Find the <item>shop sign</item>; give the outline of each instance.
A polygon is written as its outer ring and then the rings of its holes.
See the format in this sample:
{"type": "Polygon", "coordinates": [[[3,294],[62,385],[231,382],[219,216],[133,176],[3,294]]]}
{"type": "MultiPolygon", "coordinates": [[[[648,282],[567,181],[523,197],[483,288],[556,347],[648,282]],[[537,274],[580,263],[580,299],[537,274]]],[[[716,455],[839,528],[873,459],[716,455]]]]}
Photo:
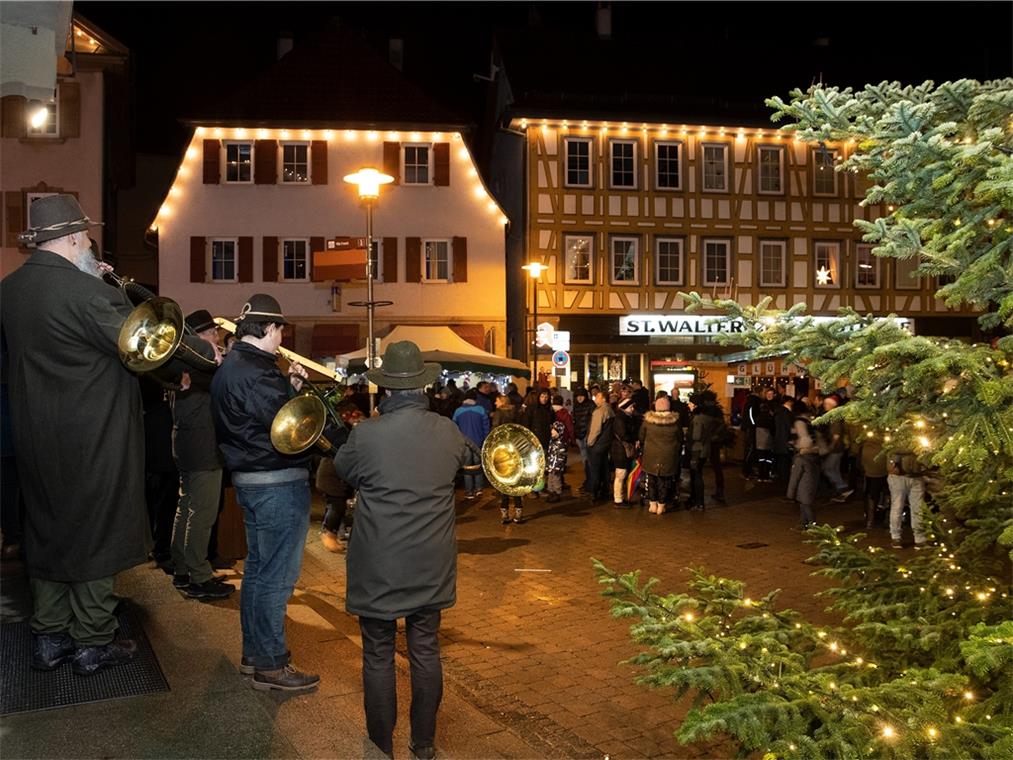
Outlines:
{"type": "Polygon", "coordinates": [[[741,318],[724,319],[706,315],[672,314],[670,315],[629,315],[620,317],[620,335],[627,336],[663,335],[682,336],[705,336],[726,333],[735,334],[745,332],[745,323],[741,318]]]}

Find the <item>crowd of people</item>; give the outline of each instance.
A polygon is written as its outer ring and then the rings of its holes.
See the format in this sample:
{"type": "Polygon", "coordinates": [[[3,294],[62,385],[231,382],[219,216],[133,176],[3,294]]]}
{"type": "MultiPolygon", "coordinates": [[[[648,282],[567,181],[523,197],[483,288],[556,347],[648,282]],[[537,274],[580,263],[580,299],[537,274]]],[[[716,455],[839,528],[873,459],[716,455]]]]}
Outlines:
{"type": "MultiPolygon", "coordinates": [[[[120,361],[119,331],[133,308],[124,292],[107,284],[87,232],[93,225],[72,195],[55,195],[33,202],[24,239],[38,250],[3,283],[4,415],[3,448],[5,491],[15,476],[25,507],[20,525],[4,499],[3,533],[20,539],[33,595],[33,668],[49,672],[69,662],[80,677],[133,660],[137,644],[117,634],[115,575],[155,557],[181,592],[194,599],[221,599],[236,589],[214,573],[214,528],[227,478],[244,515],[246,546],[240,601],[241,671],[258,690],[306,691],[321,680],[294,667],[285,634],[286,607],[300,573],[310,514],[312,453],[281,454],[271,442],[271,424],[281,408],[302,386],[307,373],[296,360],[283,375],[276,357],[287,320],[274,296],[253,293],[236,319],[234,342],[224,342],[208,310],[187,315],[187,345],[204,363],[171,376],[168,406],[156,392],[146,405],[137,376],[120,361]],[[171,420],[171,464],[167,436],[153,434],[171,420]]],[[[555,503],[566,496],[662,515],[677,508],[706,509],[705,471],[713,472],[712,502],[725,502],[724,451],[736,439],[715,393],[702,387],[683,400],[660,390],[653,399],[639,380],[569,389],[531,386],[523,397],[516,386],[482,381],[472,388],[437,383],[441,366],[424,361],[415,343],[389,345],[381,366],[366,373],[368,382],[383,389],[376,412],[363,386],[345,387],[333,406],[342,424],[326,430],[337,455],[316,459],[315,481],[327,504],[320,541],[331,552],[347,548],[347,610],[358,617],[362,634],[364,702],[369,737],[390,755],[396,711],[394,652],[397,619],[405,619],[412,670],[411,749],[415,757],[433,758],[436,715],[442,693],[438,635],[441,613],[456,600],[456,481],[462,478],[465,501],[483,496],[480,449],[492,429],[521,423],[545,451],[544,500],[555,503]],[[573,448],[580,457],[582,481],[575,489],[565,481],[573,448]]],[[[902,511],[909,505],[916,549],[928,541],[921,517],[927,475],[912,452],[887,451],[873,432],[850,429],[835,415],[813,420],[848,400],[845,390],[822,397],[820,410],[773,387],[751,395],[742,411],[743,477],[779,484],[799,507],[801,528],[811,526],[822,478],[831,486],[834,501],[846,502],[860,486],[869,528],[886,515],[895,547],[902,545],[902,511]]],[[[502,523],[524,523],[524,498],[500,494],[502,523]]]]}

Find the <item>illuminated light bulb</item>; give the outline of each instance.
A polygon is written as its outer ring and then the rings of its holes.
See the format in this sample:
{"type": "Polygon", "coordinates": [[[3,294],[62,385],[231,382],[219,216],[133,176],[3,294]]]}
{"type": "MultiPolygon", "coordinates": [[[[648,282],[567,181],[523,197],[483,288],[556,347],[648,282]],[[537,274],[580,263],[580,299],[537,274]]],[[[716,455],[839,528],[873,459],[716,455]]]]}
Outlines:
{"type": "Polygon", "coordinates": [[[266,139],[268,136],[268,131],[265,129],[259,129],[257,132],[257,138],[260,139],[266,139]]]}
{"type": "Polygon", "coordinates": [[[220,128],[216,128],[214,132],[215,137],[221,137],[222,135],[222,129],[220,128]]]}
{"type": "Polygon", "coordinates": [[[836,642],[832,642],[829,646],[830,650],[836,652],[838,651],[839,647],[839,646],[836,642]]]}
{"type": "Polygon", "coordinates": [[[157,224],[152,224],[149,228],[150,233],[151,232],[157,232],[158,228],[157,224]]]}
{"type": "Polygon", "coordinates": [[[923,419],[919,419],[914,422],[916,428],[924,428],[926,423],[923,419]]]}
{"type": "Polygon", "coordinates": [[[291,133],[287,130],[282,130],[280,134],[281,138],[285,140],[289,139],[291,133]]]}
{"type": "Polygon", "coordinates": [[[742,606],[747,607],[751,607],[753,603],[751,599],[751,598],[746,597],[748,598],[743,599],[742,602],[742,606]]]}
{"type": "Polygon", "coordinates": [[[694,615],[690,612],[686,612],[683,617],[686,622],[692,622],[694,619],[694,615]]]}
{"type": "Polygon", "coordinates": [[[411,139],[414,141],[418,141],[422,138],[421,137],[419,132],[412,132],[411,135],[411,139]]]}
{"type": "Polygon", "coordinates": [[[832,681],[828,683],[828,688],[831,690],[836,690],[837,686],[835,682],[832,681]]]}
{"type": "Polygon", "coordinates": [[[494,201],[490,201],[487,205],[487,209],[491,212],[494,212],[498,211],[498,207],[496,203],[494,201]]]}
{"type": "Polygon", "coordinates": [[[824,631],[820,631],[816,634],[821,638],[825,638],[827,635],[828,634],[824,631]]]}
{"type": "Polygon", "coordinates": [[[509,219],[505,216],[501,216],[500,219],[500,223],[505,225],[509,223],[509,219]]]}
{"type": "Polygon", "coordinates": [[[326,140],[330,140],[333,136],[333,131],[329,129],[324,131],[323,135],[325,139],[326,140]]]}
{"type": "Polygon", "coordinates": [[[461,160],[466,160],[470,157],[467,149],[462,147],[458,152],[458,155],[461,160]]]}
{"type": "Polygon", "coordinates": [[[550,129],[548,125],[544,124],[541,126],[541,130],[543,134],[548,134],[550,129]]]}
{"type": "Polygon", "coordinates": [[[864,661],[863,658],[859,657],[857,657],[855,661],[857,665],[862,665],[864,661]]]}
{"type": "Polygon", "coordinates": [[[884,738],[888,739],[892,739],[895,735],[895,731],[893,727],[889,725],[885,725],[882,729],[881,733],[884,738]]]}
{"type": "Polygon", "coordinates": [[[168,217],[171,213],[171,208],[167,204],[163,204],[160,208],[158,215],[160,217],[168,217]]]}
{"type": "Polygon", "coordinates": [[[486,197],[486,193],[483,187],[477,186],[472,190],[476,198],[483,199],[486,197]]]}
{"type": "Polygon", "coordinates": [[[189,174],[189,168],[185,166],[181,166],[177,172],[177,176],[183,178],[187,177],[189,174]]]}
{"type": "Polygon", "coordinates": [[[198,152],[195,147],[188,148],[186,153],[186,157],[190,159],[197,158],[198,152]]]}
{"type": "Polygon", "coordinates": [[[973,701],[975,697],[975,695],[970,691],[964,691],[962,696],[965,700],[969,701],[973,701]]]}
{"type": "Polygon", "coordinates": [[[367,139],[372,142],[376,141],[378,138],[378,133],[375,131],[370,130],[367,134],[367,139]]]}
{"type": "Polygon", "coordinates": [[[195,134],[199,136],[204,134],[205,132],[205,128],[203,127],[197,127],[195,131],[195,134]]]}
{"type": "Polygon", "coordinates": [[[179,188],[178,187],[174,185],[174,186],[170,188],[169,195],[175,197],[179,196],[181,192],[179,188]]]}
{"type": "Polygon", "coordinates": [[[346,140],[350,141],[355,139],[356,133],[352,130],[345,130],[344,135],[346,140]]]}
{"type": "Polygon", "coordinates": [[[48,118],[48,108],[44,106],[41,106],[31,114],[29,121],[30,126],[34,129],[39,129],[45,124],[48,118]]]}
{"type": "Polygon", "coordinates": [[[310,139],[311,137],[311,132],[308,130],[303,130],[301,134],[302,138],[305,139],[310,139]]]}
{"type": "Polygon", "coordinates": [[[441,141],[443,138],[443,133],[441,132],[437,132],[433,134],[433,140],[436,141],[441,141]]]}
{"type": "Polygon", "coordinates": [[[461,137],[460,133],[455,132],[453,133],[452,134],[452,139],[455,141],[460,141],[461,137]]]}
{"type": "Polygon", "coordinates": [[[922,447],[929,447],[930,443],[929,439],[925,436],[919,436],[917,440],[922,447]]]}
{"type": "Polygon", "coordinates": [[[719,130],[719,135],[724,136],[725,134],[725,128],[723,127],[722,126],[719,130]]]}
{"type": "Polygon", "coordinates": [[[235,137],[242,139],[246,137],[247,133],[246,128],[237,128],[235,132],[235,137]]]}
{"type": "Polygon", "coordinates": [[[521,120],[521,126],[522,128],[526,128],[528,124],[528,123],[526,118],[521,120]]]}
{"type": "Polygon", "coordinates": [[[938,733],[939,733],[937,729],[931,726],[930,726],[925,730],[930,739],[934,739],[938,737],[938,733]]]}
{"type": "Polygon", "coordinates": [[[744,650],[747,648],[747,644],[744,642],[740,642],[738,646],[740,650],[744,650]]]}

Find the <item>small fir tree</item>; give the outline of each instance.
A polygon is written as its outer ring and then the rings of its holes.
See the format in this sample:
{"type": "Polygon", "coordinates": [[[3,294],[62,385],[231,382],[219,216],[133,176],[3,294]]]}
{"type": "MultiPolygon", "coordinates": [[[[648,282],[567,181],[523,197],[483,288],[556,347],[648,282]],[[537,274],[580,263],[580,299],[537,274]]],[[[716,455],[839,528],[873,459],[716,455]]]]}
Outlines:
{"type": "Polygon", "coordinates": [[[914,335],[898,323],[844,310],[838,322],[818,324],[805,317],[801,303],[785,312],[771,311],[769,299],[752,308],[684,293],[693,308],[709,307],[746,320],[746,343],[760,356],[780,355],[803,364],[829,388],[847,380],[855,388],[853,400],[825,416],[842,418],[863,435],[880,437],[885,451],[915,452],[929,472],[937,513],[927,516],[935,542],[932,550],[911,555],[870,546],[863,536],[824,525],[810,531],[821,573],[835,583],[824,595],[843,624],[819,627],[776,605],[777,592],[750,599],[742,583],[695,570],[687,593],[662,595],[637,572],[619,574],[594,561],[615,617],[639,617],[630,634],[645,650],[629,662],[646,670],[639,682],[695,695],[695,703],[676,735],[684,743],[725,733],[739,742],[744,754],[761,749],[770,758],[878,757],[995,758],[1013,756],[1013,621],[1011,617],[1010,551],[1013,542],[1013,306],[1013,79],[982,83],[964,81],[912,87],[887,82],[860,90],[817,87],[768,100],[776,120],[791,119],[783,129],[808,142],[851,144],[853,152],[836,170],[863,173],[872,183],[863,204],[887,204],[890,213],[871,222],[856,221],[878,257],[919,258],[918,274],[953,278],[937,292],[949,305],[970,304],[980,311],[980,326],[1006,334],[990,345],[914,335]]]}

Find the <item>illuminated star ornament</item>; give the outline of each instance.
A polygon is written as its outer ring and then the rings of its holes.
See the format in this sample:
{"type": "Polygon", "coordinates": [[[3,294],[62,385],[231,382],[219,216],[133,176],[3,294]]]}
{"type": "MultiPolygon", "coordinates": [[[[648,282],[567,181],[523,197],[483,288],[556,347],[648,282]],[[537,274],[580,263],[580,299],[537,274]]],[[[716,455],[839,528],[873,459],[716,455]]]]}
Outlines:
{"type": "Polygon", "coordinates": [[[831,271],[824,266],[817,270],[816,275],[817,283],[820,285],[826,285],[830,284],[831,280],[831,271]]]}

